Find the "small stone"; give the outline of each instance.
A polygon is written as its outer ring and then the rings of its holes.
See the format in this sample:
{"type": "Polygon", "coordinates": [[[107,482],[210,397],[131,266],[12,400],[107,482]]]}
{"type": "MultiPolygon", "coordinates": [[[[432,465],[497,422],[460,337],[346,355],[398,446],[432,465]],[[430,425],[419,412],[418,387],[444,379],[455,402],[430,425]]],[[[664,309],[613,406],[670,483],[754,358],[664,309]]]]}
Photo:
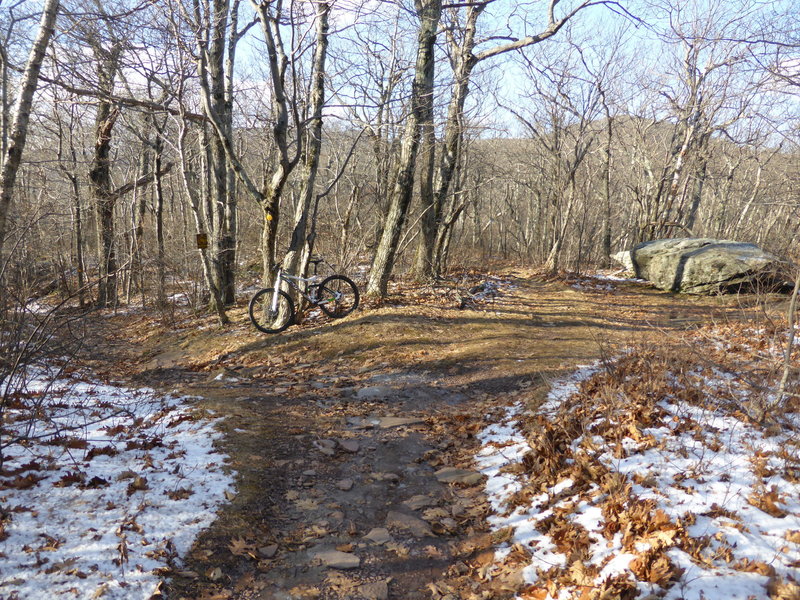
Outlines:
{"type": "Polygon", "coordinates": [[[332,440],[326,439],[321,440],[313,441],[313,445],[321,452],[327,456],[333,456],[335,453],[336,442],[332,440]]]}
{"type": "Polygon", "coordinates": [[[352,553],[355,547],[354,544],[350,543],[346,543],[336,547],[336,550],[342,552],[348,553],[352,553]]]}
{"type": "Polygon", "coordinates": [[[358,568],[360,565],[360,558],[352,553],[337,551],[339,550],[328,550],[315,553],[314,558],[323,565],[329,568],[348,569],[358,568]]]}
{"type": "Polygon", "coordinates": [[[356,440],[339,440],[338,444],[341,448],[347,452],[352,453],[357,453],[360,448],[360,443],[356,440]]]}
{"type": "Polygon", "coordinates": [[[370,429],[377,425],[378,421],[373,422],[372,420],[360,417],[347,417],[347,424],[349,428],[356,429],[370,429]]]}
{"type": "Polygon", "coordinates": [[[352,479],[344,479],[337,482],[336,485],[337,488],[343,491],[349,491],[353,488],[354,484],[352,479]]]}
{"type": "Polygon", "coordinates": [[[261,556],[266,559],[270,559],[274,557],[277,553],[279,545],[275,544],[270,545],[258,548],[258,551],[261,556]]]}
{"type": "Polygon", "coordinates": [[[364,538],[369,540],[376,544],[381,545],[393,541],[393,539],[389,532],[387,528],[373,528],[364,538]]]}
{"type": "Polygon", "coordinates": [[[410,425],[424,423],[423,419],[411,417],[382,417],[379,421],[379,426],[384,429],[410,425]]]}
{"type": "Polygon", "coordinates": [[[382,472],[380,473],[371,473],[370,477],[377,481],[386,481],[392,483],[396,483],[400,481],[400,477],[398,474],[389,472],[382,472]]]}
{"type": "Polygon", "coordinates": [[[483,480],[483,475],[475,471],[450,467],[446,467],[434,472],[438,480],[443,483],[461,483],[469,485],[474,485],[479,483],[483,480]]]}
{"type": "Polygon", "coordinates": [[[382,582],[377,582],[361,585],[358,589],[359,594],[368,600],[387,600],[389,596],[387,581],[380,581],[382,582]]]}
{"type": "Polygon", "coordinates": [[[361,400],[374,400],[385,399],[394,396],[397,392],[393,388],[385,386],[368,386],[370,387],[365,387],[358,390],[355,395],[356,399],[361,400]]]}
{"type": "Polygon", "coordinates": [[[433,537],[433,533],[427,523],[419,518],[394,511],[390,511],[387,516],[386,523],[387,528],[395,528],[409,531],[414,537],[433,537]]]}
{"type": "Polygon", "coordinates": [[[307,470],[302,472],[304,473],[301,473],[305,476],[316,476],[317,472],[315,470],[311,469],[307,470]]]}
{"type": "Polygon", "coordinates": [[[416,495],[403,502],[405,506],[412,510],[416,510],[433,505],[434,501],[431,497],[423,495],[416,495]]]}

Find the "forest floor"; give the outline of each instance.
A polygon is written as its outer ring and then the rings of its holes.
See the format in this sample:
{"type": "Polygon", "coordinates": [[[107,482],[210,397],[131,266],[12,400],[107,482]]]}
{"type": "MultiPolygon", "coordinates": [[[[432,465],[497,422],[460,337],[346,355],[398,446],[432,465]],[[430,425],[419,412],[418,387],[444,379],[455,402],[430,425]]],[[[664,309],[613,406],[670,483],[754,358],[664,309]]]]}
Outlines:
{"type": "MultiPolygon", "coordinates": [[[[505,568],[490,578],[482,568],[495,564],[495,548],[508,539],[508,531],[493,529],[487,521],[491,511],[485,479],[474,462],[488,427],[503,420],[503,411],[516,402],[532,408],[546,402],[552,383],[580,366],[617,356],[624,348],[649,342],[658,343],[704,325],[738,323],[764,314],[764,297],[687,297],[660,292],[640,283],[587,278],[545,279],[527,270],[464,275],[457,286],[396,286],[385,305],[366,305],[341,321],[313,320],[277,335],[259,334],[248,322],[244,305],[231,311],[232,325],[221,330],[210,317],[178,312],[167,323],[155,314],[133,311],[91,320],[87,350],[80,360],[99,376],[197,398],[199,406],[221,417],[218,450],[228,455],[236,486],[214,523],[198,537],[184,562],[172,572],[164,589],[170,599],[341,599],[511,598],[525,586],[517,569],[505,568]],[[472,301],[465,290],[481,283],[498,292],[472,301]]],[[[766,298],[776,307],[784,300],[766,298]]]]}
{"type": "MultiPolygon", "coordinates": [[[[167,586],[170,598],[240,599],[337,598],[431,598],[446,580],[459,578],[490,560],[498,540],[485,523],[489,510],[482,478],[472,461],[481,444],[476,436],[502,407],[522,398],[528,405],[543,402],[552,381],[578,367],[616,354],[620,348],[673,334],[704,323],[737,321],[756,310],[746,297],[678,297],[636,283],[593,280],[548,281],[520,269],[489,276],[474,274],[464,279],[462,287],[397,287],[384,306],[366,306],[341,321],[325,321],[294,327],[280,335],[260,335],[249,324],[243,307],[232,311],[233,326],[222,330],[209,318],[186,316],[165,326],[153,315],[135,313],[108,317],[92,326],[95,344],[86,360],[95,372],[124,378],[130,383],[200,397],[201,405],[224,417],[220,450],[232,457],[229,464],[236,474],[236,493],[213,524],[197,540],[184,565],[167,586]],[[499,294],[462,308],[466,287],[488,281],[498,288],[499,294]]],[[[477,597],[500,598],[514,594],[520,581],[500,577],[469,584],[477,597]]]]}

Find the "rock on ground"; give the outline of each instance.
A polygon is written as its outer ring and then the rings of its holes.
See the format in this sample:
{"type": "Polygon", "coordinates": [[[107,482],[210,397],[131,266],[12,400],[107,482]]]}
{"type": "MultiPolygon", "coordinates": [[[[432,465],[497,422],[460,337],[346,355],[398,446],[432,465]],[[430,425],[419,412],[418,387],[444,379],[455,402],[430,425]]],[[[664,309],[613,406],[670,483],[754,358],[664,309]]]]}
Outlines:
{"type": "Polygon", "coordinates": [[[711,294],[741,287],[759,284],[773,289],[781,287],[786,282],[785,271],[786,263],[776,256],[765,251],[754,244],[706,238],[675,238],[650,241],[639,244],[631,250],[617,253],[611,257],[624,265],[638,277],[650,281],[659,288],[669,291],[697,294],[711,294]]]}
{"type": "Polygon", "coordinates": [[[315,560],[327,567],[342,569],[353,569],[360,567],[360,558],[352,553],[348,553],[335,550],[321,550],[314,554],[315,560]]]}

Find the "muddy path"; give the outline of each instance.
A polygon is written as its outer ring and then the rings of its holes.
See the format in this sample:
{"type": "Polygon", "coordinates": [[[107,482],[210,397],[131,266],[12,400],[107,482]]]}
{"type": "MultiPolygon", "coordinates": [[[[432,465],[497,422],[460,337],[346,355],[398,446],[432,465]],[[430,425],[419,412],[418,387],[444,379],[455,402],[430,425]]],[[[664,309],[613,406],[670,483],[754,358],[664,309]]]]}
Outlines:
{"type": "Polygon", "coordinates": [[[383,307],[365,307],[343,320],[295,327],[278,336],[259,335],[248,325],[243,307],[233,311],[234,326],[221,331],[206,317],[184,316],[166,326],[147,314],[106,317],[92,331],[96,343],[85,359],[96,371],[139,384],[198,397],[197,406],[223,418],[224,448],[237,475],[237,491],[214,525],[199,538],[185,564],[176,568],[166,588],[170,598],[264,599],[317,598],[510,598],[518,584],[513,575],[487,579],[481,569],[491,558],[495,538],[488,531],[481,477],[470,462],[478,443],[474,437],[508,402],[521,400],[535,405],[547,392],[549,381],[575,367],[612,355],[619,346],[647,337],[654,339],[709,320],[733,319],[748,309],[730,299],[678,297],[633,284],[546,282],[519,270],[503,274],[500,296],[462,310],[458,293],[448,289],[404,288],[383,307]]]}

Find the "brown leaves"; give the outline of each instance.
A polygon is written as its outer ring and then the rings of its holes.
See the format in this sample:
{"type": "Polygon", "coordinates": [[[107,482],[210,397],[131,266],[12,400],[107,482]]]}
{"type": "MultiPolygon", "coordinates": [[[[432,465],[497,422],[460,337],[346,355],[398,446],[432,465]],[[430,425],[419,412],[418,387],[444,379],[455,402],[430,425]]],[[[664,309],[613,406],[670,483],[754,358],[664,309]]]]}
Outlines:
{"type": "Polygon", "coordinates": [[[32,488],[40,481],[46,477],[40,476],[30,473],[24,476],[18,476],[13,479],[0,482],[0,489],[11,489],[24,490],[32,488]]]}
{"type": "Polygon", "coordinates": [[[791,581],[787,581],[778,576],[772,576],[768,584],[767,589],[770,600],[795,600],[800,597],[800,586],[797,582],[791,581]]]}
{"type": "Polygon", "coordinates": [[[114,446],[107,445],[107,446],[91,448],[87,453],[84,460],[90,461],[97,456],[114,456],[118,454],[118,450],[114,446]]]}
{"type": "Polygon", "coordinates": [[[674,566],[668,556],[664,553],[654,549],[651,549],[640,555],[630,563],[629,567],[639,580],[657,584],[662,586],[666,586],[670,580],[677,579],[683,571],[674,566]]]}
{"type": "Polygon", "coordinates": [[[71,449],[84,449],[88,448],[88,443],[86,439],[75,437],[61,437],[57,436],[45,442],[47,445],[60,446],[71,449]]]}
{"type": "Polygon", "coordinates": [[[553,520],[547,532],[558,549],[558,551],[570,557],[578,553],[585,552],[588,548],[590,544],[588,533],[583,527],[571,521],[566,520],[563,516],[556,516],[553,520]]]}
{"type": "Polygon", "coordinates": [[[129,484],[126,491],[129,496],[138,491],[145,491],[149,489],[149,486],[146,478],[142,476],[136,475],[129,484]]]}
{"type": "Polygon", "coordinates": [[[248,557],[254,560],[259,560],[257,553],[257,548],[256,544],[241,537],[237,537],[230,540],[228,547],[229,551],[235,556],[248,557]]]}
{"type": "Polygon", "coordinates": [[[80,484],[84,482],[86,477],[85,473],[78,471],[69,471],[56,482],[53,487],[67,487],[76,484],[80,484]]]}
{"type": "Polygon", "coordinates": [[[190,488],[179,488],[172,490],[167,490],[163,493],[173,500],[177,501],[186,499],[191,496],[195,492],[190,488]]]}
{"type": "Polygon", "coordinates": [[[800,530],[790,530],[784,533],[784,538],[788,541],[800,545],[800,530]]]}
{"type": "Polygon", "coordinates": [[[770,565],[762,561],[755,560],[751,560],[747,558],[743,558],[731,565],[733,569],[744,572],[755,573],[766,576],[771,576],[775,575],[775,569],[770,565]]]}
{"type": "Polygon", "coordinates": [[[748,503],[773,517],[780,518],[786,517],[788,513],[776,504],[781,501],[781,499],[775,486],[773,486],[769,492],[763,491],[754,491],[748,498],[748,503]]]}

